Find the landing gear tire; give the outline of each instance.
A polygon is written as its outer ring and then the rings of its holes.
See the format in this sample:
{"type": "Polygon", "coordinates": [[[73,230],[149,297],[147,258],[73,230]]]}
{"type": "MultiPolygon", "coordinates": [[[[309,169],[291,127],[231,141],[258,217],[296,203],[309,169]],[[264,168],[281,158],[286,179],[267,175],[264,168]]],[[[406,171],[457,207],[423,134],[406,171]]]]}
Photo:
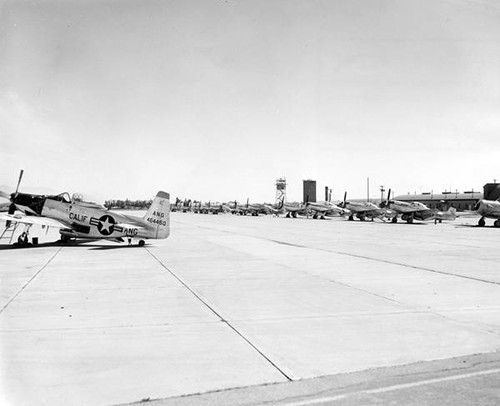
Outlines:
{"type": "Polygon", "coordinates": [[[60,240],[60,241],[64,243],[69,243],[67,242],[71,241],[71,237],[70,237],[67,235],[61,235],[60,240]]]}
{"type": "Polygon", "coordinates": [[[392,218],[391,223],[395,223],[393,224],[397,223],[398,220],[397,217],[393,217],[395,218],[392,218]]]}
{"type": "Polygon", "coordinates": [[[138,247],[143,247],[145,245],[145,241],[143,240],[139,240],[138,245],[140,246],[138,247]]]}
{"type": "Polygon", "coordinates": [[[407,219],[407,223],[410,224],[414,223],[413,222],[413,218],[411,217],[410,217],[407,219]]]}
{"type": "Polygon", "coordinates": [[[486,223],[485,222],[484,218],[481,218],[478,222],[478,226],[480,227],[484,227],[486,223]]]}
{"type": "Polygon", "coordinates": [[[500,227],[500,218],[499,220],[495,220],[495,222],[493,223],[495,227],[500,227]]]}
{"type": "Polygon", "coordinates": [[[349,214],[348,221],[354,221],[354,218],[352,214],[350,216],[349,214]]]}

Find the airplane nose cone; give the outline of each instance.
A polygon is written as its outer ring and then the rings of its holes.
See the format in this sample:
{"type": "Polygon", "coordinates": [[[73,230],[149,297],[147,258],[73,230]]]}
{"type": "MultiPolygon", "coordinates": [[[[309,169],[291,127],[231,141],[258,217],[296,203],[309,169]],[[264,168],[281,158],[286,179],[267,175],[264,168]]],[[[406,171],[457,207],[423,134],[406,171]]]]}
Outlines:
{"type": "Polygon", "coordinates": [[[479,210],[481,201],[479,200],[478,200],[473,207],[472,210],[475,211],[479,210]]]}

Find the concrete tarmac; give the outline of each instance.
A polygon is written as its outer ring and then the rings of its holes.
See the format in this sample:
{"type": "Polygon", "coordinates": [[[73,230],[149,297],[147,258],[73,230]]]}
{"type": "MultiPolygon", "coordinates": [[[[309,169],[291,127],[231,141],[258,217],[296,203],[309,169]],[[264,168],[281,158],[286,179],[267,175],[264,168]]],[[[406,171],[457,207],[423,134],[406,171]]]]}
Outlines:
{"type": "MultiPolygon", "coordinates": [[[[172,213],[172,231],[168,240],[149,241],[143,249],[104,241],[65,245],[45,243],[58,238],[55,229],[40,235],[40,246],[21,249],[0,246],[0,294],[1,394],[5,405],[42,405],[77,404],[112,405],[158,399],[202,401],[203,393],[234,396],[234,388],[250,388],[255,394],[265,388],[284,388],[292,393],[296,385],[312,382],[307,399],[312,402],[318,377],[362,375],[367,383],[377,371],[430,362],[449,362],[482,354],[493,358],[500,347],[500,229],[472,227],[478,219],[460,219],[448,224],[416,223],[349,222],[341,218],[325,220],[203,215],[172,213]]],[[[485,382],[499,377],[492,372],[441,382],[455,382],[462,379],[485,382]]],[[[424,380],[436,386],[443,375],[432,369],[424,380]]],[[[375,387],[390,387],[400,383],[396,380],[375,387]]],[[[338,399],[356,404],[356,397],[338,399]]],[[[269,400],[258,396],[255,404],[269,400]]],[[[220,397],[213,404],[223,404],[220,397]]],[[[384,391],[388,397],[395,391],[384,391]]]]}

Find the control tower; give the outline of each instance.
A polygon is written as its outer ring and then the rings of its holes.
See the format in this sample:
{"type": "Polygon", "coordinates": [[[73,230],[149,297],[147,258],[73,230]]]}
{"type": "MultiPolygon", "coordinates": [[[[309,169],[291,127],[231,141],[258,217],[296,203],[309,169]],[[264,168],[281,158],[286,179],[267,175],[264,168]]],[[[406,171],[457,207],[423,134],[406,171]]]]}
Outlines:
{"type": "Polygon", "coordinates": [[[285,176],[281,178],[276,179],[276,197],[275,201],[276,207],[280,206],[281,202],[285,203],[286,201],[286,185],[287,185],[285,176]]]}

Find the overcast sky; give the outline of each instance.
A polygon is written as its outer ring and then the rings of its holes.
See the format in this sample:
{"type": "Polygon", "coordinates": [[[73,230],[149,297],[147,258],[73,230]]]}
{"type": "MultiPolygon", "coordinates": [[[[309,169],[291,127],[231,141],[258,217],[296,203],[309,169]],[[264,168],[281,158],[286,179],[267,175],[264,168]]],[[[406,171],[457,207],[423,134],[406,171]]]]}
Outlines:
{"type": "Polygon", "coordinates": [[[274,201],[276,177],[287,177],[289,200],[302,200],[302,179],[317,179],[318,198],[322,200],[324,186],[331,186],[335,199],[341,199],[345,189],[351,197],[366,197],[366,178],[370,176],[372,195],[380,197],[379,184],[395,190],[397,194],[410,192],[482,189],[483,184],[500,176],[500,8],[496,0],[264,0],[214,1],[206,0],[4,1],[0,2],[0,185],[15,186],[20,168],[26,170],[21,190],[42,187],[105,198],[150,198],[161,188],[175,196],[207,200],[274,201]]]}

